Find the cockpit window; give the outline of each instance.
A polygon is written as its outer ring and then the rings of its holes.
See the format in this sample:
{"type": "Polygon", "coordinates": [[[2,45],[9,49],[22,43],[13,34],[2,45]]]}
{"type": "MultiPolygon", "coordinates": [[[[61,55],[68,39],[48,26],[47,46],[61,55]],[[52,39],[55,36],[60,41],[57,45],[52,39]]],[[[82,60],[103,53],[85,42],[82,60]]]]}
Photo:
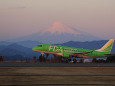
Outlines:
{"type": "Polygon", "coordinates": [[[38,47],[42,47],[42,45],[38,45],[38,47]]]}

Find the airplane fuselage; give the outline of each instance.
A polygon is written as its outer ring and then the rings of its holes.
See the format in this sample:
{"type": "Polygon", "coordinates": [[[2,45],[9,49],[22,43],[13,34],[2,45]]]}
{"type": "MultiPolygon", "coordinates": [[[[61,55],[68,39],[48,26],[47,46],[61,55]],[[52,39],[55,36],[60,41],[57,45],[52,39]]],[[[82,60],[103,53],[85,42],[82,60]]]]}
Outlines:
{"type": "Polygon", "coordinates": [[[41,45],[34,48],[33,47],[33,51],[39,52],[42,53],[52,54],[62,56],[68,58],[71,56],[79,57],[84,58],[95,58],[102,57],[106,57],[106,55],[103,55],[107,53],[97,51],[93,51],[92,53],[92,50],[84,49],[77,48],[67,47],[62,46],[50,45],[43,44],[41,45]],[[79,53],[82,52],[85,54],[83,54],[79,53]],[[85,52],[90,52],[88,53],[85,52]]]}

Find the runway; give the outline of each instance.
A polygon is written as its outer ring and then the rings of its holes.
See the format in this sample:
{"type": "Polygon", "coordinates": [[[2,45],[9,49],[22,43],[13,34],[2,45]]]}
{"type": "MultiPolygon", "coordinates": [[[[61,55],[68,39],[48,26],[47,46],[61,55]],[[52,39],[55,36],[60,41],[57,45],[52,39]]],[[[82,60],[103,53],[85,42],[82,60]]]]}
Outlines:
{"type": "Polygon", "coordinates": [[[115,67],[0,67],[0,85],[26,85],[49,86],[115,86],[115,67]]]}
{"type": "Polygon", "coordinates": [[[115,63],[0,63],[0,67],[115,67],[115,63]]]}

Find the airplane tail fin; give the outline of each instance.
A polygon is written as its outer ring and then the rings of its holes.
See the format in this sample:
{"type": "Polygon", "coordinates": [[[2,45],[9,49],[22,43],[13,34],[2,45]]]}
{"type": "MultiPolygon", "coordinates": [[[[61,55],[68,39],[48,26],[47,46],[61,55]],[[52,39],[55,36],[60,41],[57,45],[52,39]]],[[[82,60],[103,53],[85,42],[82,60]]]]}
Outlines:
{"type": "Polygon", "coordinates": [[[105,52],[106,54],[110,54],[114,41],[114,39],[110,39],[101,49],[95,50],[101,52],[105,52]]]}

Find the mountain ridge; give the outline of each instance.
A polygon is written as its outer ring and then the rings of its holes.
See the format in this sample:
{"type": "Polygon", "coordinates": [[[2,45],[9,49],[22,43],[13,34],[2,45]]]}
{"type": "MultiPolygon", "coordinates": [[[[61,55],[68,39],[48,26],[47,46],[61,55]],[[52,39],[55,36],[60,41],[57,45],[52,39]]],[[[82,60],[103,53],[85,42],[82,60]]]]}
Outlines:
{"type": "MultiPolygon", "coordinates": [[[[28,58],[32,60],[33,59],[33,55],[34,56],[38,57],[40,54],[40,53],[32,51],[32,48],[29,48],[25,46],[22,46],[16,43],[13,43],[9,45],[0,45],[0,55],[3,55],[6,59],[7,60],[15,59],[16,61],[16,59],[20,60],[20,58],[28,58]]],[[[63,43],[59,44],[55,44],[53,45],[57,45],[69,47],[78,48],[88,49],[92,50],[96,48],[96,49],[100,49],[102,47],[106,44],[108,40],[102,40],[98,41],[87,41],[83,42],[75,41],[70,41],[63,43]]],[[[111,53],[115,53],[115,46],[114,48],[115,44],[115,43],[114,43],[111,53]]],[[[32,43],[31,41],[30,43],[32,43]]]]}

